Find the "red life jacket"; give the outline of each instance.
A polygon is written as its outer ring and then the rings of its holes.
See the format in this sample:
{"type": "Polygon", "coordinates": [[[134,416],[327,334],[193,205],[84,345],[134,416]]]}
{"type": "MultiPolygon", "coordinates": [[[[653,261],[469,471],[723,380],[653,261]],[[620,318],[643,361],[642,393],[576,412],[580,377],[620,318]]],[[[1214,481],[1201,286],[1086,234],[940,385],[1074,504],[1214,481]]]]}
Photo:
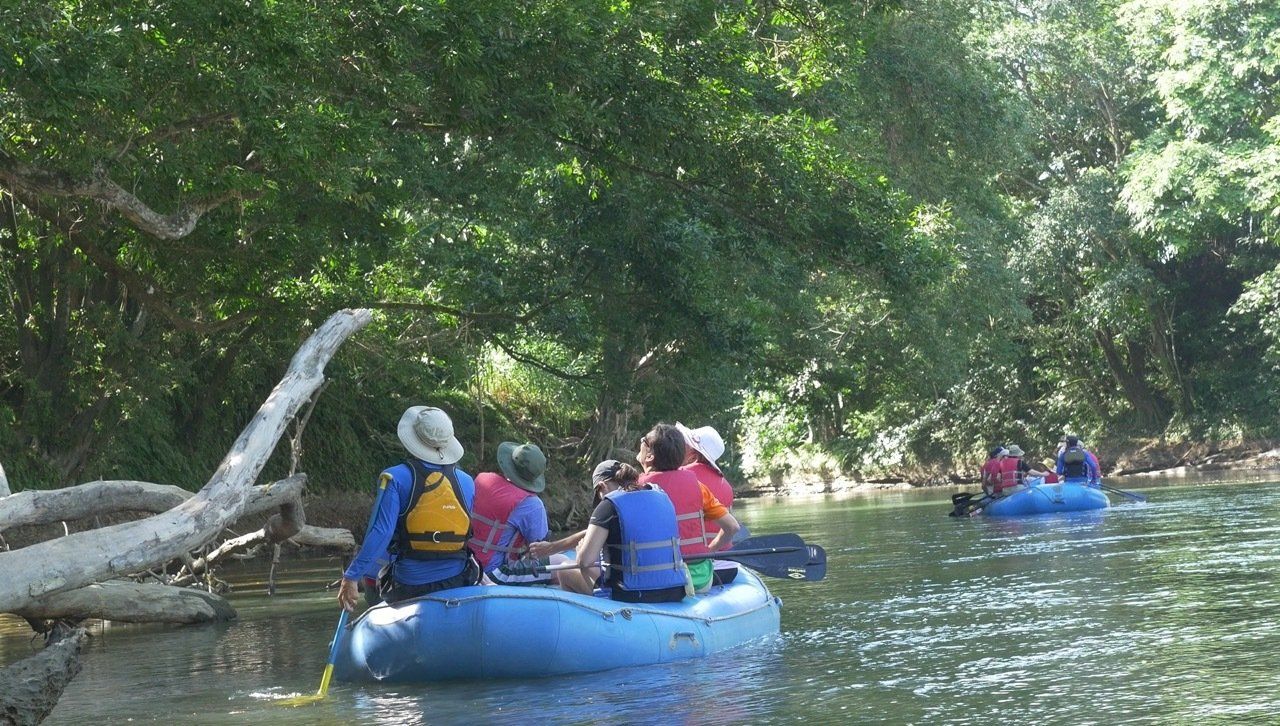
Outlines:
{"type": "Polygon", "coordinates": [[[507,561],[519,560],[519,553],[524,550],[525,544],[522,534],[516,529],[507,545],[500,544],[504,533],[512,528],[508,523],[509,517],[518,504],[534,494],[517,486],[497,473],[480,473],[475,478],[475,494],[472,513],[472,537],[468,543],[482,569],[487,570],[492,559],[499,553],[505,553],[507,561]]]}
{"type": "Polygon", "coordinates": [[[999,472],[1000,460],[994,457],[987,460],[982,467],[981,472],[982,483],[985,485],[991,485],[994,487],[999,480],[999,472]]]}
{"type": "Polygon", "coordinates": [[[999,463],[998,476],[995,486],[995,492],[998,493],[1004,489],[1011,488],[1016,486],[1022,483],[1022,473],[1019,469],[1019,465],[1022,460],[1018,457],[1007,456],[999,463]]]}
{"type": "MultiPolygon", "coordinates": [[[[731,508],[734,496],[732,486],[714,467],[702,462],[684,465],[681,469],[693,472],[700,483],[707,487],[714,497],[727,508],[731,508]]],[[[721,530],[720,526],[714,521],[704,521],[704,526],[706,533],[706,540],[708,544],[721,530]]]]}
{"type": "Polygon", "coordinates": [[[709,553],[702,507],[701,485],[696,475],[689,470],[678,469],[669,471],[656,471],[642,474],[639,479],[640,483],[651,483],[659,487],[671,500],[675,510],[678,527],[681,556],[691,556],[709,553]]]}

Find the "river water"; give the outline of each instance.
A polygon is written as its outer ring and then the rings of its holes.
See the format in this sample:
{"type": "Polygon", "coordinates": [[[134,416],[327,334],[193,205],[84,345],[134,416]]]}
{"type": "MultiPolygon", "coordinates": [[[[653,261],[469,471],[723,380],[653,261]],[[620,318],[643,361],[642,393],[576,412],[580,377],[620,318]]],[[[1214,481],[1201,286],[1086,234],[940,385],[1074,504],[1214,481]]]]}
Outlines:
{"type": "MultiPolygon", "coordinates": [[[[326,702],[293,710],[275,700],[316,690],[338,611],[322,587],[341,570],[338,559],[285,562],[276,598],[263,595],[261,571],[233,571],[239,620],[230,625],[175,628],[96,625],[83,665],[47,724],[142,722],[392,724],[501,722],[518,724],[943,723],[1131,724],[1277,722],[1280,708],[1280,482],[1128,479],[1121,485],[1150,496],[1146,505],[1115,497],[1110,511],[1006,520],[947,518],[949,490],[743,501],[736,510],[754,533],[795,532],[828,550],[828,579],[820,584],[768,580],[783,601],[781,634],[704,660],[573,677],[381,687],[334,684],[326,702]]],[[[0,662],[10,662],[35,647],[10,621],[0,631],[0,662]]]]}

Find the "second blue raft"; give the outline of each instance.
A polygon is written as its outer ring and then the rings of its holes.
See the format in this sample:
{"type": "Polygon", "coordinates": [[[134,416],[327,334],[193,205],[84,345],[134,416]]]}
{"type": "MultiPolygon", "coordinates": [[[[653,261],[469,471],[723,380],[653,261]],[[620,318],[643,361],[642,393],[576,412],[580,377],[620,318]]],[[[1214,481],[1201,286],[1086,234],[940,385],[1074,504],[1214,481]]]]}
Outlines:
{"type": "Polygon", "coordinates": [[[597,671],[702,657],[779,631],[780,604],[756,574],[742,567],[730,584],[714,586],[708,594],[689,597],[678,603],[632,604],[540,587],[476,586],[445,591],[392,606],[380,605],[370,609],[341,635],[334,674],[341,681],[410,682],[487,678],[525,678],[597,671]]]}
{"type": "Polygon", "coordinates": [[[989,504],[981,512],[989,516],[1021,516],[1052,513],[1103,509],[1110,506],[1109,499],[1101,489],[1088,485],[1086,480],[1069,479],[1060,483],[1046,484],[1040,479],[1031,479],[1028,487],[989,504]]]}

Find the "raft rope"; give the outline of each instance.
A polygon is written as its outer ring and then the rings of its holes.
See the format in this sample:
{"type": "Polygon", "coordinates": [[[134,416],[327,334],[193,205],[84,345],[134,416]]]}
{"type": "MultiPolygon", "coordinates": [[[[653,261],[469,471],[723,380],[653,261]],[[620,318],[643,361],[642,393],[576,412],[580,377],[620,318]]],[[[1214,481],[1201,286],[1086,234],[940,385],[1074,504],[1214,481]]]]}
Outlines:
{"type": "MultiPolygon", "coordinates": [[[[422,601],[439,602],[447,608],[457,607],[465,603],[495,598],[555,601],[574,606],[599,615],[606,620],[613,620],[615,616],[625,611],[632,615],[639,614],[661,615],[710,625],[715,622],[734,619],[779,604],[776,597],[766,596],[761,603],[750,609],[723,616],[696,616],[665,610],[631,607],[621,608],[617,610],[605,610],[576,600],[530,592],[474,595],[462,598],[446,598],[433,595],[426,595],[401,601],[395,605],[389,605],[385,607],[398,607],[411,602],[422,601]]],[[[366,617],[374,608],[370,608],[360,615],[351,626],[353,627],[366,617]]]]}

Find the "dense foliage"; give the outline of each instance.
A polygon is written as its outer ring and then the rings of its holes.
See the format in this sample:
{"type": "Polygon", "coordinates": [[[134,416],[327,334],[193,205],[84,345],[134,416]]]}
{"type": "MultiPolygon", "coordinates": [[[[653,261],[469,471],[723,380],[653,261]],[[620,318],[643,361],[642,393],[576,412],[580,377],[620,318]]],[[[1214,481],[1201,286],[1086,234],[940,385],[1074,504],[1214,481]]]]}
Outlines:
{"type": "Polygon", "coordinates": [[[380,321],[340,353],[303,438],[302,464],[319,487],[359,487],[398,453],[393,426],[404,405],[433,402],[453,412],[472,468],[489,468],[497,441],[529,438],[549,448],[556,472],[573,475],[661,419],[718,425],[730,442],[730,460],[756,474],[803,464],[864,472],[966,466],[992,440],[1046,441],[1065,429],[1108,438],[1269,436],[1280,387],[1280,257],[1278,253],[1280,12],[1269,3],[1159,0],[995,3],[923,2],[661,3],[525,0],[450,2],[15,2],[0,7],[0,239],[0,455],[17,489],[116,476],[199,486],[311,326],[341,306],[375,306],[380,321]]]}

